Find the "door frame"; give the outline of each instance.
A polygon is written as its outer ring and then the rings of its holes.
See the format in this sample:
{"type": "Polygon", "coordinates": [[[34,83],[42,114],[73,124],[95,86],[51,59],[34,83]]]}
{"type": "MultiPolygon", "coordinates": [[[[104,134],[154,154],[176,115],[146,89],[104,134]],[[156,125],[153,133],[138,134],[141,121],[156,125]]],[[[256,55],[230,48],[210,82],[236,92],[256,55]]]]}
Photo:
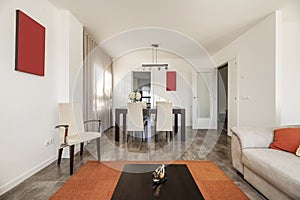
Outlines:
{"type": "Polygon", "coordinates": [[[204,68],[202,69],[195,72],[197,73],[193,73],[192,78],[192,88],[193,92],[192,107],[192,129],[215,129],[217,128],[216,109],[216,78],[217,70],[214,68],[204,68]],[[200,73],[204,73],[207,72],[211,73],[211,78],[210,82],[211,86],[208,90],[210,95],[210,117],[208,118],[198,118],[198,106],[197,85],[197,75],[200,73]]]}
{"type": "Polygon", "coordinates": [[[217,65],[216,69],[217,68],[224,65],[228,62],[228,92],[227,101],[228,105],[227,120],[227,135],[231,137],[232,133],[230,130],[230,128],[235,126],[239,127],[239,99],[240,101],[239,92],[239,64],[238,59],[237,57],[233,57],[217,65]]]}

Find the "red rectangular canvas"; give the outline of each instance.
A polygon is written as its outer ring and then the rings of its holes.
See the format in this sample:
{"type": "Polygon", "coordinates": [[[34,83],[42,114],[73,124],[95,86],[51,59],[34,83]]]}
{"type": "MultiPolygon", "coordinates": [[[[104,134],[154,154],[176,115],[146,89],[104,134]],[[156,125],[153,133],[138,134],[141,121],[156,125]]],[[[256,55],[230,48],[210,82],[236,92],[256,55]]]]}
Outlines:
{"type": "Polygon", "coordinates": [[[18,9],[16,12],[16,45],[15,70],[33,74],[41,76],[44,76],[45,47],[45,27],[44,27],[34,20],[18,9]]]}
{"type": "Polygon", "coordinates": [[[166,76],[166,91],[176,91],[176,71],[167,71],[166,76]]]}

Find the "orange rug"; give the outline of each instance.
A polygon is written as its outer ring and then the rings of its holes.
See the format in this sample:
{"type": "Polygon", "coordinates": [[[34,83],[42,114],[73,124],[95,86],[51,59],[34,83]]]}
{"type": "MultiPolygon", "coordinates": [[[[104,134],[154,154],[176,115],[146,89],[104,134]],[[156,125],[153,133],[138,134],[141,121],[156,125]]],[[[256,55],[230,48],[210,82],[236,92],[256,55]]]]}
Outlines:
{"type": "MultiPolygon", "coordinates": [[[[122,169],[125,164],[130,163],[163,163],[161,162],[154,162],[150,161],[142,162],[113,161],[109,162],[88,161],[85,165],[78,170],[50,199],[53,200],[93,200],[110,200],[122,172],[111,168],[114,164],[115,168],[122,169]]],[[[216,200],[223,199],[238,200],[249,199],[212,161],[176,161],[171,164],[186,164],[188,167],[195,181],[203,196],[207,200],[216,200]]],[[[170,163],[169,161],[164,163],[170,163]]]]}

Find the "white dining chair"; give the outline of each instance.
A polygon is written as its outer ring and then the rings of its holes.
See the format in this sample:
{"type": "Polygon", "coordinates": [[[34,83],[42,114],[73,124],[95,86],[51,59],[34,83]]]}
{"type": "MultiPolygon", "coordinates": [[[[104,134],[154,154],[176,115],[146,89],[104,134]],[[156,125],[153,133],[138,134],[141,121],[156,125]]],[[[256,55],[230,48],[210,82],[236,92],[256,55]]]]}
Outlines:
{"type": "Polygon", "coordinates": [[[82,155],[84,142],[96,139],[98,157],[98,161],[100,161],[100,136],[101,138],[100,128],[101,120],[89,120],[85,122],[83,121],[83,117],[81,105],[76,103],[59,103],[59,124],[54,128],[59,128],[59,135],[60,141],[58,151],[58,165],[60,165],[61,161],[62,152],[64,147],[69,147],[70,155],[70,175],[74,174],[73,173],[74,153],[74,148],[76,144],[80,144],[80,155],[82,155]],[[84,123],[88,122],[98,122],[98,132],[85,132],[84,127],[84,123]]]}
{"type": "Polygon", "coordinates": [[[141,102],[143,110],[144,109],[148,108],[147,107],[147,103],[145,102],[141,102]]]}
{"type": "Polygon", "coordinates": [[[144,129],[145,121],[143,117],[143,104],[140,102],[136,103],[128,103],[127,108],[126,124],[127,138],[127,142],[131,132],[133,133],[136,132],[141,132],[142,141],[143,141],[144,135],[144,129]]]}
{"type": "Polygon", "coordinates": [[[173,127],[172,112],[173,107],[172,103],[168,102],[156,102],[156,107],[157,111],[156,116],[156,120],[155,126],[156,124],[155,131],[155,138],[157,141],[157,134],[162,131],[165,131],[167,137],[169,131],[171,135],[173,131],[173,127]]]}

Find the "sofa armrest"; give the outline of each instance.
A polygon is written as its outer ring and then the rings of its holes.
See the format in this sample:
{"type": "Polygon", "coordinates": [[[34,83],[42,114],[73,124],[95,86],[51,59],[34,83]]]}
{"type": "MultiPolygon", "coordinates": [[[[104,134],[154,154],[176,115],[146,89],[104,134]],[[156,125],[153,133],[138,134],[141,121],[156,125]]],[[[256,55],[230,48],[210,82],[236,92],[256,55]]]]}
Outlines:
{"type": "Polygon", "coordinates": [[[244,174],[244,166],[242,160],[242,150],[239,138],[237,136],[234,132],[232,135],[231,142],[231,147],[232,163],[233,167],[237,170],[242,174],[244,174]]]}
{"type": "Polygon", "coordinates": [[[273,140],[274,130],[273,128],[261,128],[243,127],[233,127],[231,130],[238,138],[241,144],[241,147],[242,149],[247,148],[268,148],[270,144],[271,144],[273,140]]]}

